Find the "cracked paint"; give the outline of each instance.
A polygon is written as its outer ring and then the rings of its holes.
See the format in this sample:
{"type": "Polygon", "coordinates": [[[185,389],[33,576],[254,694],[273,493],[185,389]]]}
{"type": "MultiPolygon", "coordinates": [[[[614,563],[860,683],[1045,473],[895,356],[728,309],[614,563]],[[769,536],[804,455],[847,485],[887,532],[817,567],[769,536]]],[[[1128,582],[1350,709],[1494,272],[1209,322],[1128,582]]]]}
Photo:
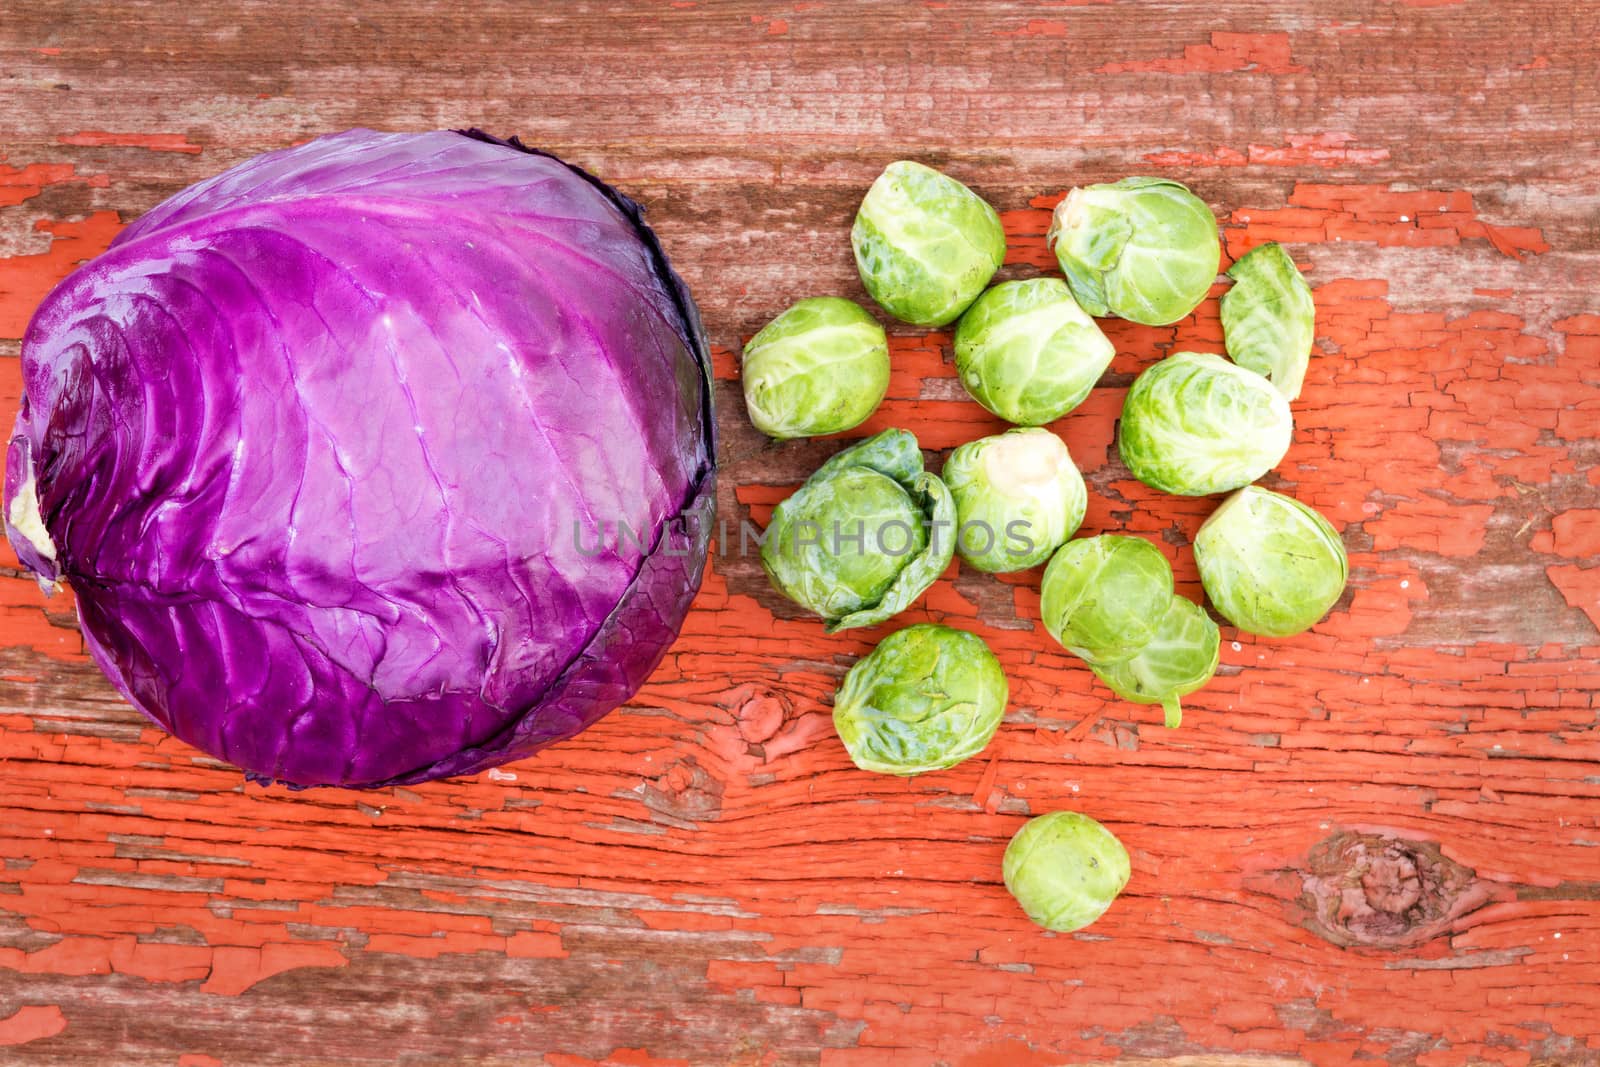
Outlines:
{"type": "MultiPolygon", "coordinates": [[[[1511,23],[1486,2],[1333,7],[1283,23],[1170,7],[1164,33],[1129,36],[1123,7],[1073,2],[864,8],[675,4],[554,17],[536,34],[492,11],[445,39],[413,5],[288,38],[272,17],[196,9],[182,26],[140,21],[137,48],[120,46],[127,10],[91,4],[68,21],[21,9],[0,28],[19,102],[0,148],[0,418],[20,402],[16,344],[41,296],[144,209],[233,160],[355,122],[405,129],[475,114],[595,168],[638,196],[700,300],[716,351],[725,536],[680,640],[636,700],[572,741],[492,776],[367,793],[265,791],[151,727],[117,697],[84,657],[68,591],[46,600],[8,555],[0,572],[0,993],[0,1040],[41,1063],[91,1063],[116,1042],[126,1061],[205,1066],[350,1061],[401,1048],[418,1061],[663,1067],[680,1064],[1016,1067],[1068,1063],[1295,1065],[1600,1063],[1600,739],[1600,343],[1593,156],[1571,149],[1576,119],[1597,114],[1594,43],[1569,13],[1511,23]],[[1285,243],[1315,289],[1318,337],[1288,456],[1266,483],[1318,506],[1340,529],[1350,552],[1351,589],[1323,623],[1296,638],[1267,641],[1225,629],[1218,678],[1188,701],[1181,731],[1110,694],[1038,628],[1038,572],[988,578],[953,568],[891,626],[830,637],[775,595],[737,538],[844,441],[897,425],[915,430],[935,469],[947,449],[1004,427],[966,397],[952,368],[949,333],[892,327],[889,397],[867,425],[827,440],[770,445],[743,420],[738,347],[782,306],[819,290],[863,299],[843,234],[864,186],[887,159],[924,151],[995,201],[1009,236],[1005,278],[1055,270],[1043,237],[1069,184],[1151,171],[1190,183],[1219,213],[1228,261],[1269,239],[1285,243]],[[910,781],[859,773],[831,730],[830,696],[850,664],[888,630],[922,620],[967,627],[990,642],[1013,682],[1008,717],[982,758],[910,781]],[[1027,816],[1064,806],[1092,812],[1126,841],[1135,871],[1127,892],[1091,930],[1048,936],[1029,925],[999,884],[1004,843],[1027,816]],[[604,85],[604,92],[538,92],[504,72],[532,69],[553,86],[604,85]]],[[[1217,284],[1197,313],[1169,328],[1107,322],[1117,359],[1086,403],[1055,425],[1091,485],[1084,531],[1131,530],[1161,545],[1186,596],[1201,594],[1189,542],[1213,502],[1161,497],[1128,476],[1115,454],[1116,417],[1133,376],[1170,350],[1222,351],[1217,284]]]]}

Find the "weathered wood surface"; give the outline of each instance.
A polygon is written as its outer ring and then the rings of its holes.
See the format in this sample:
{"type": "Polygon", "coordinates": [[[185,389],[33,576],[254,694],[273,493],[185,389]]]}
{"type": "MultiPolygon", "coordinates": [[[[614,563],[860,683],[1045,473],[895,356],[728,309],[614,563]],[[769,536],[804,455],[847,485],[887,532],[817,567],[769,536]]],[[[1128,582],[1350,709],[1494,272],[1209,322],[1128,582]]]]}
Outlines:
{"type": "MultiPolygon", "coordinates": [[[[1116,702],[1036,626],[1037,574],[999,580],[954,571],[902,620],[947,619],[985,634],[1012,674],[1015,702],[990,752],[953,771],[904,782],[854,771],[826,718],[832,686],[879,633],[830,637],[773,597],[750,560],[718,558],[680,643],[638,700],[580,738],[502,773],[381,793],[264,791],[145,725],[85,662],[68,598],[47,601],[13,568],[0,583],[0,1061],[63,1064],[876,1064],[1039,1065],[1153,1057],[1170,1064],[1600,1063],[1600,443],[1600,6],[1590,3],[801,3],[367,4],[12,2],[0,14],[0,373],[9,421],[25,317],[47,288],[158,200],[253,153],[354,124],[400,129],[477,124],[561,152],[641,198],[700,302],[719,354],[724,518],[761,517],[837,443],[768,444],[744,422],[732,352],[769,316],[804,294],[860,295],[845,236],[854,203],[882,163],[906,154],[946,166],[1001,207],[1013,238],[1008,275],[1044,270],[1047,209],[1072,184],[1146,171],[1186,180],[1219,211],[1231,256],[1267,238],[1287,242],[1317,291],[1320,337],[1290,456],[1271,480],[1330,513],[1351,547],[1351,592],[1314,633],[1280,642],[1225,635],[1222,672],[1169,733],[1153,710],[1116,702]],[[1025,816],[1066,805],[1093,813],[1129,844],[1135,873],[1125,898],[1084,935],[1048,936],[1028,925],[998,883],[1000,851],[1025,816]]],[[[1058,426],[1093,485],[1087,532],[1131,528],[1168,547],[1186,593],[1198,593],[1188,538],[1211,505],[1146,492],[1107,450],[1131,375],[1172,347],[1221,348],[1214,300],[1174,329],[1110,326],[1120,354],[1100,390],[1058,426]]],[[[891,398],[867,429],[901,424],[941,451],[995,426],[954,382],[946,337],[898,329],[891,398]]]]}

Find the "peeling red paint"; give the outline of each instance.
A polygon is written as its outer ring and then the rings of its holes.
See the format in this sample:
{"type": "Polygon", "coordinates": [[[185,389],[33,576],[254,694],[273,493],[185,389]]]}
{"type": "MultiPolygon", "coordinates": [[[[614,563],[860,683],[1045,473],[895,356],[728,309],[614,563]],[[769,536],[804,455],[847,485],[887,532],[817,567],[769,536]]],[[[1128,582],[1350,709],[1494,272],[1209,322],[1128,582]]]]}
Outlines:
{"type": "Polygon", "coordinates": [[[67,1022],[59,1006],[51,1005],[26,1005],[19,1008],[10,1016],[0,1020],[0,1046],[16,1046],[57,1035],[67,1029],[67,1022]]]}
{"type": "Polygon", "coordinates": [[[1185,46],[1182,57],[1141,61],[1111,62],[1094,69],[1096,74],[1141,73],[1224,73],[1247,72],[1265,74],[1302,73],[1307,69],[1292,62],[1288,33],[1244,33],[1217,31],[1210,34],[1210,44],[1185,46]]]}
{"type": "Polygon", "coordinates": [[[0,949],[0,965],[23,973],[38,974],[82,975],[111,973],[111,942],[105,938],[68,936],[47,947],[30,952],[13,949],[0,949]]]}
{"type": "Polygon", "coordinates": [[[1600,509],[1574,509],[1556,515],[1552,521],[1553,539],[1552,552],[1571,559],[1600,559],[1600,509]]]}
{"type": "Polygon", "coordinates": [[[45,187],[72,179],[76,170],[72,164],[41,164],[35,163],[19,169],[0,163],[0,207],[14,206],[38,195],[45,187]]]}
{"type": "Polygon", "coordinates": [[[1570,565],[1551,565],[1545,572],[1562,595],[1568,605],[1584,612],[1599,631],[1600,629],[1600,566],[1581,567],[1570,565]]]}
{"type": "Polygon", "coordinates": [[[692,1067],[690,1061],[682,1059],[663,1059],[652,1056],[646,1049],[634,1048],[615,1048],[603,1060],[595,1060],[579,1056],[556,1053],[547,1054],[544,1058],[549,1067],[692,1067]]]}
{"type": "Polygon", "coordinates": [[[1354,146],[1355,136],[1348,133],[1326,132],[1312,135],[1290,135],[1283,146],[1252,144],[1242,150],[1221,146],[1209,151],[1168,151],[1149,153],[1143,157],[1146,162],[1163,167],[1239,167],[1253,165],[1296,167],[1316,166],[1328,168],[1380,162],[1390,158],[1387,148],[1360,148],[1354,146]]]}
{"type": "Polygon", "coordinates": [[[999,767],[999,759],[995,757],[989,759],[986,767],[972,795],[973,804],[983,807],[989,804],[995,791],[995,785],[999,767]]]}
{"type": "Polygon", "coordinates": [[[123,226],[114,211],[97,211],[81,221],[59,221],[41,220],[34,225],[36,231],[51,235],[51,247],[43,253],[0,259],[0,338],[19,340],[32,313],[50,289],[80,264],[103,251],[123,226]]]}
{"type": "Polygon", "coordinates": [[[0,162],[0,207],[15,206],[39,195],[47,187],[58,184],[80,182],[92,188],[105,188],[109,182],[108,176],[102,174],[79,175],[74,164],[31,164],[19,169],[0,162]]]}
{"type": "Polygon", "coordinates": [[[1064,38],[1068,35],[1069,27],[1066,21],[1034,18],[1028,20],[1024,25],[1016,29],[995,31],[997,37],[1029,37],[1064,38]]]}
{"type": "Polygon", "coordinates": [[[288,971],[306,968],[336,968],[346,966],[349,960],[334,947],[313,944],[267,943],[258,947],[221,945],[213,949],[210,971],[200,989],[204,992],[227,996],[237,996],[263,980],[288,971]]]}
{"type": "Polygon", "coordinates": [[[980,1050],[964,1056],[957,1062],[957,1067],[1061,1067],[1059,1055],[1036,1048],[1021,1040],[1005,1040],[989,1045],[980,1050]]]}
{"type": "Polygon", "coordinates": [[[123,939],[113,942],[110,951],[110,960],[113,971],[155,982],[179,983],[206,978],[210,973],[213,951],[210,945],[171,944],[123,939]]]}
{"type": "Polygon", "coordinates": [[[107,146],[144,148],[152,151],[175,152],[187,154],[200,154],[203,150],[202,146],[190,144],[184,134],[128,132],[114,132],[95,130],[89,130],[76,133],[60,135],[57,142],[67,145],[95,147],[107,146]]]}

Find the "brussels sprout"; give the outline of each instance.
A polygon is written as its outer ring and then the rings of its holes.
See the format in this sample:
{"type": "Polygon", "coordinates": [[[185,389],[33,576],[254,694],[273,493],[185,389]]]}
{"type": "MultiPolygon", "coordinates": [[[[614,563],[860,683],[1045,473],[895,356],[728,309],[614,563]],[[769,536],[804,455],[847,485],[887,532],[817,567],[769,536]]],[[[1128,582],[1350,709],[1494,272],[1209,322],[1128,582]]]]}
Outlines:
{"type": "Polygon", "coordinates": [[[1204,523],[1194,539],[1194,549],[1205,593],[1219,612],[1242,631],[1280,638],[1300,633],[1317,623],[1340,598],[1348,576],[1347,556],[1339,535],[1330,523],[1313,508],[1280,494],[1251,485],[1228,497],[1204,523]]]}
{"type": "Polygon", "coordinates": [[[1032,922],[1052,931],[1069,932],[1090,925],[1104,913],[1127,884],[1131,871],[1128,853],[1119,840],[1096,820],[1073,811],[1057,811],[1030,819],[1012,839],[1004,853],[1002,868],[1005,885],[1032,922]]]}
{"type": "Polygon", "coordinates": [[[1078,306],[1065,282],[1051,277],[1001,283],[983,294],[962,316],[954,338],[955,362],[964,386],[987,410],[1017,425],[1037,426],[1058,419],[1083,401],[1113,358],[1114,347],[1091,317],[1078,306]]]}
{"type": "Polygon", "coordinates": [[[1120,697],[1138,703],[1163,705],[1166,727],[1175,728],[1181,724],[1180,698],[1203,687],[1214,674],[1219,661],[1220,635],[1218,627],[1200,606],[1182,596],[1174,596],[1150,641],[1132,658],[1119,664],[1104,666],[1090,665],[1093,672],[1120,697]]]}
{"type": "Polygon", "coordinates": [[[958,528],[955,551],[970,565],[985,572],[1021,571],[1042,563],[1077,531],[1086,510],[1087,489],[1063,441],[1047,429],[1018,428],[957,447],[947,461],[941,474],[956,504],[958,528]]]}
{"type": "Polygon", "coordinates": [[[741,371],[745,398],[752,424],[770,437],[785,439],[840,432],[854,427],[871,415],[886,394],[891,370],[885,331],[867,311],[848,299],[833,297],[802,299],[759,331],[744,348],[741,371]]]}
{"type": "Polygon", "coordinates": [[[941,479],[925,471],[915,436],[903,430],[887,430],[840,452],[821,466],[794,495],[777,505],[761,546],[762,563],[775,589],[825,619],[828,632],[877,624],[904,609],[945,571],[954,554],[955,504],[941,479]]]}
{"type": "Polygon", "coordinates": [[[996,732],[1008,700],[1008,682],[997,659],[982,639],[971,633],[939,625],[918,624],[890,635],[850,670],[835,697],[833,716],[835,727],[856,766],[867,771],[907,776],[950,767],[980,752],[996,732]]]}
{"type": "Polygon", "coordinates": [[[1135,477],[1153,488],[1176,495],[1197,496],[1238,489],[1262,476],[1282,461],[1292,439],[1293,425],[1287,400],[1267,380],[1216,355],[1186,352],[1174,354],[1150,367],[1136,379],[1125,400],[1118,437],[1120,455],[1135,477]]]}
{"type": "Polygon", "coordinates": [[[1151,640],[1172,599],[1174,584],[1170,565],[1157,546],[1141,538],[1109,534],[1066,542],[1054,555],[1044,573],[1041,589],[1041,611],[1045,627],[1062,646],[1092,664],[1107,666],[1131,659],[1151,640]]]}
{"type": "Polygon", "coordinates": [[[1315,310],[1311,290],[1290,257],[1278,243],[1266,243],[1245,254],[1226,272],[1236,283],[1221,297],[1220,312],[1227,352],[1235,363],[1268,377],[1288,400],[1299,396],[1314,342],[1315,310]]]}
{"type": "Polygon", "coordinates": [[[850,236],[862,282],[875,301],[895,317],[918,326],[940,326],[955,320],[979,295],[1005,258],[1005,237],[999,217],[993,208],[963,184],[918,162],[892,162],[872,184],[857,213],[850,236]]]}
{"type": "Polygon", "coordinates": [[[1073,189],[1056,209],[1046,238],[1080,305],[1093,316],[1113,315],[1147,325],[1165,325],[1184,318],[1206,297],[1221,264],[1217,223],[1208,206],[1178,182],[1150,177],[1130,177],[1117,182],[1073,189]]]}

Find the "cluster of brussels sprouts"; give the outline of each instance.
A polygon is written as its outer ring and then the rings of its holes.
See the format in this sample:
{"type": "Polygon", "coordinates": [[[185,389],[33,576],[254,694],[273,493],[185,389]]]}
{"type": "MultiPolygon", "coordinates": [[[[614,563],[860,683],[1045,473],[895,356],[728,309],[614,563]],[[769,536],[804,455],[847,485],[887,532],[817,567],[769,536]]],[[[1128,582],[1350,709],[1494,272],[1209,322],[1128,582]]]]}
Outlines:
{"type": "MultiPolygon", "coordinates": [[[[1181,722],[1180,698],[1203,686],[1217,670],[1221,631],[1203,607],[1175,593],[1172,570],[1161,548],[1142,538],[1112,534],[1074,539],[1088,505],[1085,483],[1061,437],[1044,427],[1079,406],[1111,363],[1115,350],[1094,319],[1110,315],[1149,325],[1171,324],[1191,313],[1215,283],[1222,253],[1215,219],[1207,205],[1178,182],[1138,177],[1075,189],[1057,207],[1046,239],[1064,275],[990,284],[1007,247],[998,212],[965,185],[921,163],[892,162],[866,193],[850,235],[865,290],[887,313],[916,326],[956,323],[953,352],[960,381],[976,401],[1016,428],[956,447],[937,476],[928,471],[914,435],[889,429],[838,452],[774,510],[760,553],[774,588],[823,619],[828,632],[882,623],[912,604],[959,555],[969,567],[992,574],[1045,565],[1040,608],[1045,629],[1124,700],[1162,705],[1169,728],[1181,722]]],[[[1289,401],[1298,396],[1311,352],[1314,316],[1310,289],[1283,248],[1267,243],[1237,260],[1221,308],[1228,359],[1209,353],[1179,352],[1153,364],[1131,386],[1119,425],[1118,450],[1134,477],[1163,492],[1192,496],[1232,492],[1201,528],[1193,544],[1206,594],[1215,610],[1243,631],[1279,637],[1307,630],[1336,602],[1346,583],[1347,561],[1337,531],[1309,506],[1252,484],[1283,460],[1293,432],[1289,401]]],[[[865,770],[907,776],[950,767],[981,752],[998,728],[1008,702],[1007,676],[980,636],[946,626],[921,624],[892,633],[849,671],[834,700],[834,724],[854,764],[865,770]]],[[[888,391],[890,363],[886,333],[867,309],[841,297],[802,299],[755,335],[744,349],[742,375],[750,418],[768,436],[785,439],[846,431],[869,419],[888,391]]],[[[1128,853],[1109,830],[1078,812],[1055,812],[1027,822],[1005,851],[1004,882],[1033,921],[1054,930],[1075,930],[1099,918],[1129,879],[1128,853]]]]}

